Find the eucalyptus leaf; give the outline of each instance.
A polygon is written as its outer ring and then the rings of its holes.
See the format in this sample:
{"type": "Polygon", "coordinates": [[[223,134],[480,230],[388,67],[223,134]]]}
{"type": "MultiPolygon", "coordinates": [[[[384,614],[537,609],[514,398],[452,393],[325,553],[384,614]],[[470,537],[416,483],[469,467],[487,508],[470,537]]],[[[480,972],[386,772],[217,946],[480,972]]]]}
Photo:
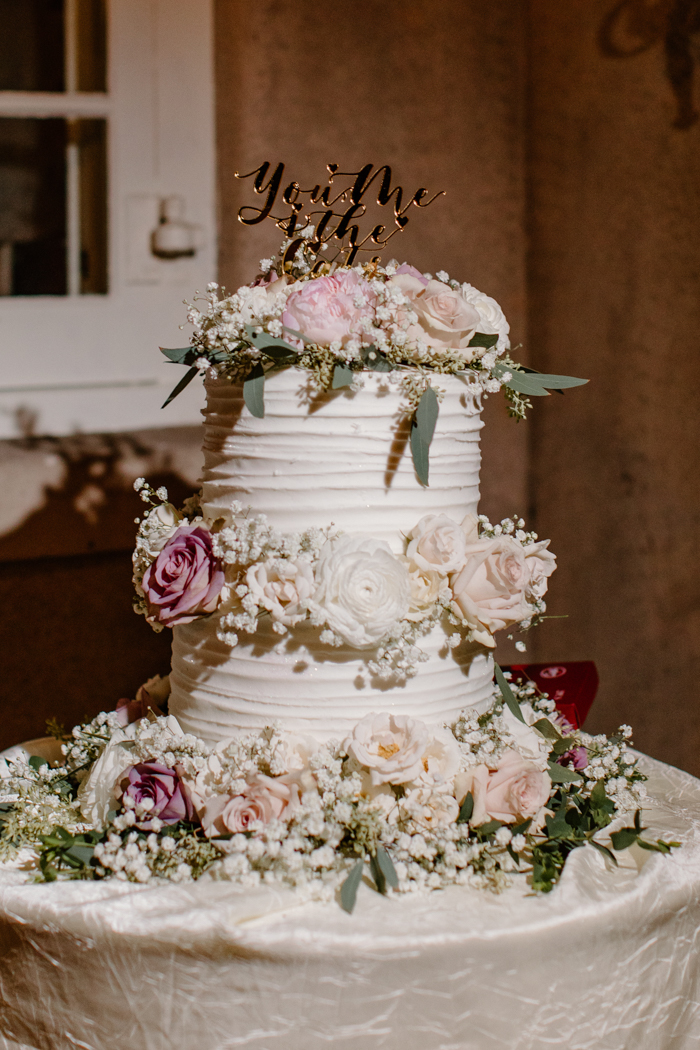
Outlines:
{"type": "Polygon", "coordinates": [[[505,703],[516,718],[524,724],[525,722],[520,706],[514,694],[499,665],[494,663],[495,679],[505,703]]]}
{"type": "Polygon", "coordinates": [[[169,348],[159,347],[160,351],[167,357],[170,362],[178,364],[183,364],[188,363],[187,360],[190,355],[195,352],[195,348],[191,346],[189,346],[182,348],[169,348]]]}
{"type": "Polygon", "coordinates": [[[474,829],[481,838],[483,839],[491,836],[503,826],[502,822],[496,820],[492,820],[480,825],[474,829]]]}
{"type": "Polygon", "coordinates": [[[243,391],[245,404],[252,415],[257,418],[264,418],[264,371],[261,363],[255,364],[243,383],[243,391]]]}
{"type": "Polygon", "coordinates": [[[49,765],[48,761],[44,758],[39,756],[31,756],[28,760],[28,764],[34,771],[38,771],[43,767],[49,765]]]}
{"type": "Polygon", "coordinates": [[[283,330],[307,344],[313,344],[314,340],[309,338],[299,331],[295,330],[283,325],[283,330]]]}
{"type": "Polygon", "coordinates": [[[197,366],[192,366],[166,399],[161,408],[167,407],[189,384],[193,380],[198,372],[197,366]]]}
{"type": "Polygon", "coordinates": [[[370,855],[369,860],[371,873],[374,880],[376,889],[378,893],[385,895],[387,887],[386,879],[383,871],[375,855],[370,855]]]}
{"type": "Polygon", "coordinates": [[[498,362],[493,369],[495,375],[500,378],[504,385],[527,396],[548,396],[548,390],[562,390],[586,384],[588,380],[575,377],[541,373],[529,368],[524,370],[510,366],[502,362],[498,362]],[[510,372],[510,378],[504,381],[501,376],[510,372]]]}
{"type": "Polygon", "coordinates": [[[365,366],[370,370],[380,372],[388,372],[393,370],[394,366],[387,360],[386,356],[373,345],[371,345],[361,351],[361,358],[365,366]]]}
{"type": "Polygon", "coordinates": [[[618,864],[617,859],[612,851],[605,846],[591,838],[589,841],[591,845],[609,859],[617,868],[618,864]]]}
{"type": "Polygon", "coordinates": [[[67,852],[66,857],[70,857],[76,860],[82,865],[87,866],[93,858],[94,850],[94,846],[92,845],[78,843],[72,846],[67,852]]]}
{"type": "Polygon", "coordinates": [[[554,839],[566,838],[570,836],[571,832],[571,826],[566,819],[566,804],[564,804],[555,812],[554,816],[546,816],[545,822],[549,838],[554,839]]]}
{"type": "Polygon", "coordinates": [[[382,873],[387,884],[394,890],[398,890],[399,882],[397,874],[392,860],[389,854],[384,847],[378,846],[376,852],[376,862],[382,873]]]}
{"type": "Polygon", "coordinates": [[[654,843],[639,838],[636,843],[642,848],[648,851],[653,851],[665,854],[670,853],[671,849],[680,847],[681,843],[673,841],[669,842],[658,840],[654,843]]]}
{"type": "Polygon", "coordinates": [[[416,473],[421,483],[427,486],[429,479],[429,449],[432,441],[439,412],[439,404],[436,391],[429,385],[421,397],[413,419],[410,436],[411,450],[416,473]]]}
{"type": "Polygon", "coordinates": [[[577,771],[561,765],[555,762],[549,762],[549,775],[553,784],[565,784],[583,781],[582,775],[577,771]]]}
{"type": "Polygon", "coordinates": [[[611,833],[611,840],[613,847],[617,852],[625,849],[634,844],[638,838],[638,833],[635,828],[627,827],[611,833]]]}
{"type": "Polygon", "coordinates": [[[474,800],[472,792],[468,792],[460,808],[456,823],[461,823],[468,822],[472,816],[474,808],[474,800]]]}
{"type": "Polygon", "coordinates": [[[290,363],[296,359],[297,355],[295,351],[284,346],[267,346],[261,348],[261,352],[276,363],[281,364],[290,363]]]}
{"type": "Polygon", "coordinates": [[[539,731],[541,735],[556,742],[562,739],[561,735],[551,721],[545,718],[542,718],[533,723],[533,728],[539,731]]]}
{"type": "Polygon", "coordinates": [[[349,386],[353,382],[354,376],[354,372],[349,368],[340,364],[336,364],[334,368],[332,384],[332,389],[337,389],[349,386]]]}
{"type": "Polygon", "coordinates": [[[422,440],[419,429],[414,420],[410,433],[410,445],[415,472],[419,480],[423,485],[428,486],[429,482],[429,447],[422,440]]]}
{"type": "Polygon", "coordinates": [[[250,325],[245,325],[244,329],[246,340],[257,349],[270,355],[273,356],[268,352],[275,348],[285,349],[289,355],[296,357],[298,353],[297,349],[283,339],[271,335],[265,332],[256,332],[254,326],[250,325]]]}
{"type": "Polygon", "coordinates": [[[476,332],[472,337],[468,345],[470,347],[481,347],[489,349],[496,345],[498,341],[498,334],[488,334],[476,332]]]}
{"type": "Polygon", "coordinates": [[[358,889],[362,878],[364,864],[364,860],[358,860],[340,887],[340,899],[341,907],[347,912],[351,914],[355,906],[358,889]]]}

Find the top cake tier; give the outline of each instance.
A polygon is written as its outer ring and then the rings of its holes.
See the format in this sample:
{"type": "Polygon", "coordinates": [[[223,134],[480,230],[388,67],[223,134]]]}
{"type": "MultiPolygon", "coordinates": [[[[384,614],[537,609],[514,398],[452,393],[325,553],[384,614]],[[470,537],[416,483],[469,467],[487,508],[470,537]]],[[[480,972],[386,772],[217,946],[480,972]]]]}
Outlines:
{"type": "Polygon", "coordinates": [[[417,479],[409,448],[410,416],[406,416],[406,399],[396,381],[378,373],[364,374],[360,391],[345,389],[320,393],[311,389],[306,372],[291,368],[267,376],[265,384],[265,418],[255,418],[244,404],[242,387],[220,379],[207,381],[202,506],[207,522],[228,517],[234,500],[267,516],[271,525],[287,533],[334,524],[342,530],[385,540],[397,551],[403,548],[401,538],[426,513],[444,513],[457,521],[476,511],[479,495],[481,410],[467,381],[452,375],[436,376],[433,385],[444,392],[430,454],[430,476],[427,488],[417,479]]]}

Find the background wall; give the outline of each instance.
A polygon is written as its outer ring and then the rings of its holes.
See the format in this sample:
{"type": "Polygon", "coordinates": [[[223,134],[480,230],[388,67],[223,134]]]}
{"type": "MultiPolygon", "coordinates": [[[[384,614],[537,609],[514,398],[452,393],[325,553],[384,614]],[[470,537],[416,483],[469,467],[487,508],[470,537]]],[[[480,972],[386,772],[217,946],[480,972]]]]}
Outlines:
{"type": "MultiPolygon", "coordinates": [[[[392,252],[427,270],[442,268],[498,298],[509,317],[519,356],[542,370],[589,376],[590,386],[537,401],[527,427],[508,420],[499,397],[486,405],[482,507],[493,517],[525,509],[541,535],[551,536],[560,566],[551,586],[550,619],[529,639],[528,659],[596,659],[601,673],[601,693],[588,725],[603,730],[628,720],[640,747],[699,774],[700,721],[695,702],[700,594],[694,550],[700,508],[693,458],[700,428],[694,402],[698,384],[694,347],[698,326],[698,126],[693,120],[692,50],[669,49],[668,40],[697,40],[686,0],[513,0],[497,5],[488,0],[354,0],[321,19],[317,5],[270,0],[216,0],[216,39],[221,282],[235,288],[278,244],[272,223],[246,230],[235,219],[252,190],[233,173],[284,160],[291,179],[317,181],[329,160],[350,168],[388,162],[404,187],[449,191],[392,241],[392,252]]],[[[0,626],[0,746],[41,732],[47,715],[70,722],[132,693],[142,679],[168,665],[167,635],[154,636],[130,611],[129,552],[139,505],[128,486],[139,473],[165,480],[174,492],[191,489],[197,471],[199,434],[193,429],[132,435],[85,445],[29,441],[0,445],[0,488],[7,496],[0,517],[0,587],[5,615],[0,626]]]]}
{"type": "Polygon", "coordinates": [[[560,561],[551,591],[550,612],[569,618],[549,621],[535,634],[535,652],[544,659],[595,658],[602,686],[588,726],[607,731],[624,721],[634,726],[637,747],[700,774],[700,713],[696,693],[700,652],[700,590],[696,552],[700,522],[696,461],[700,438],[698,343],[700,327],[700,124],[677,127],[693,117],[692,4],[614,3],[610,0],[535,0],[530,4],[528,138],[528,245],[529,345],[533,364],[541,370],[589,376],[590,386],[565,397],[544,398],[533,413],[531,490],[538,532],[551,536],[560,561]],[[669,66],[676,79],[677,96],[665,73],[669,66]]]}

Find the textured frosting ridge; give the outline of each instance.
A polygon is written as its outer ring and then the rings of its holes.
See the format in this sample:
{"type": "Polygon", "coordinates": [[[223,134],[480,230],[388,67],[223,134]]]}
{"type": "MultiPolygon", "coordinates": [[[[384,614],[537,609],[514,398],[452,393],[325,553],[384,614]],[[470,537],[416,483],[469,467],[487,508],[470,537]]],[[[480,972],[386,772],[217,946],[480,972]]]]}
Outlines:
{"type": "MultiPolygon", "coordinates": [[[[454,375],[439,375],[433,384],[444,393],[430,455],[430,486],[422,486],[415,475],[409,447],[404,395],[385,375],[366,375],[362,389],[310,394],[306,373],[291,368],[272,375],[265,382],[265,418],[252,417],[244,403],[242,388],[224,380],[208,381],[201,502],[208,523],[229,515],[235,500],[267,516],[270,524],[286,533],[330,525],[387,541],[396,553],[403,551],[405,534],[427,513],[445,513],[457,521],[476,511],[479,495],[479,408],[467,383],[454,375]]],[[[492,690],[492,659],[483,648],[464,645],[450,651],[443,628],[438,626],[419,643],[429,658],[405,684],[372,681],[365,661],[373,655],[319,644],[317,629],[301,624],[282,639],[264,617],[255,635],[241,634],[238,646],[230,648],[216,637],[217,616],[174,628],[170,709],[185,729],[211,742],[279,720],[287,730],[309,732],[321,739],[346,734],[367,712],[389,710],[433,723],[452,722],[464,707],[487,702],[492,690]]]]}

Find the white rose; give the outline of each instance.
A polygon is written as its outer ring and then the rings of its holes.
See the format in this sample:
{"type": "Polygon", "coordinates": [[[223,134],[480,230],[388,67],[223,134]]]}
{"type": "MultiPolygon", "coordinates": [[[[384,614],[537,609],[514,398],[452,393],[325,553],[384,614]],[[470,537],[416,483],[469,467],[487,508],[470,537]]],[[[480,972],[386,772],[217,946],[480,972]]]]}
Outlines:
{"type": "Polygon", "coordinates": [[[423,758],[428,742],[428,728],[423,722],[404,716],[399,716],[388,713],[368,714],[359,722],[343,745],[345,751],[370,771],[371,783],[375,786],[384,783],[403,784],[418,778],[424,771],[423,758]]]}
{"type": "Polygon", "coordinates": [[[509,335],[509,325],[498,303],[492,298],[481,292],[466,282],[461,289],[463,298],[478,312],[480,320],[477,329],[481,333],[498,335],[497,349],[502,352],[510,346],[509,335]]]}
{"type": "Polygon", "coordinates": [[[545,540],[523,547],[529,571],[530,577],[529,591],[536,598],[542,598],[547,590],[548,585],[547,581],[556,568],[556,556],[548,550],[549,540],[545,540]]]}
{"type": "Polygon", "coordinates": [[[428,828],[444,827],[454,822],[459,814],[459,805],[453,796],[443,791],[437,791],[429,787],[420,787],[409,791],[401,801],[401,809],[404,814],[418,824],[428,828]]]}
{"type": "Polygon", "coordinates": [[[87,821],[99,827],[105,827],[110,809],[114,808],[115,788],[127,770],[135,764],[133,734],[136,730],[134,726],[122,731],[115,731],[87,776],[79,786],[78,797],[81,812],[87,821]]]}
{"type": "Polygon", "coordinates": [[[155,553],[159,552],[175,532],[183,519],[172,504],[166,503],[153,508],[145,518],[142,528],[147,537],[149,549],[155,553]]]}
{"type": "Polygon", "coordinates": [[[509,536],[503,536],[496,539],[480,541],[467,546],[465,567],[449,579],[453,595],[452,607],[455,614],[467,622],[472,631],[474,640],[488,647],[494,648],[493,633],[524,620],[529,612],[525,593],[530,583],[530,572],[522,546],[509,536]]]}
{"type": "Polygon", "coordinates": [[[314,577],[311,565],[303,559],[291,559],[271,558],[264,562],[255,564],[248,569],[246,575],[246,582],[253,597],[258,605],[268,610],[273,620],[288,626],[292,626],[305,618],[307,609],[307,602],[314,590],[314,577]]]}
{"type": "Polygon", "coordinates": [[[345,536],[327,542],[322,549],[316,569],[317,590],[309,604],[317,616],[322,617],[330,628],[351,646],[362,649],[374,647],[394,629],[398,621],[405,617],[409,610],[410,588],[407,568],[393,553],[385,542],[357,536],[345,536]]]}
{"type": "Polygon", "coordinates": [[[465,524],[470,528],[473,520],[471,515],[460,525],[445,514],[435,515],[428,514],[421,519],[408,535],[409,542],[406,553],[407,558],[423,570],[435,571],[443,575],[458,571],[464,566],[466,559],[467,535],[465,529],[465,524]]]}
{"type": "Polygon", "coordinates": [[[540,769],[544,770],[548,768],[548,758],[551,746],[538,730],[532,728],[532,723],[542,716],[536,712],[528,705],[521,705],[521,712],[526,721],[522,722],[515,717],[508,706],[504,704],[502,716],[506,724],[506,729],[510,736],[514,739],[517,750],[523,757],[533,762],[540,769]]]}
{"type": "Polygon", "coordinates": [[[406,565],[409,575],[410,597],[409,611],[406,618],[413,621],[420,621],[428,615],[439,598],[449,599],[450,593],[446,578],[435,571],[427,570],[419,567],[407,557],[399,556],[401,561],[406,565]]]}
{"type": "MultiPolygon", "coordinates": [[[[398,286],[410,302],[410,308],[417,316],[418,323],[410,325],[405,333],[409,341],[421,340],[429,346],[444,349],[466,349],[480,321],[480,313],[460,294],[441,281],[431,280],[425,285],[416,277],[406,274],[398,274],[389,282],[398,286]]],[[[465,362],[469,361],[474,355],[465,355],[465,362]]]]}

